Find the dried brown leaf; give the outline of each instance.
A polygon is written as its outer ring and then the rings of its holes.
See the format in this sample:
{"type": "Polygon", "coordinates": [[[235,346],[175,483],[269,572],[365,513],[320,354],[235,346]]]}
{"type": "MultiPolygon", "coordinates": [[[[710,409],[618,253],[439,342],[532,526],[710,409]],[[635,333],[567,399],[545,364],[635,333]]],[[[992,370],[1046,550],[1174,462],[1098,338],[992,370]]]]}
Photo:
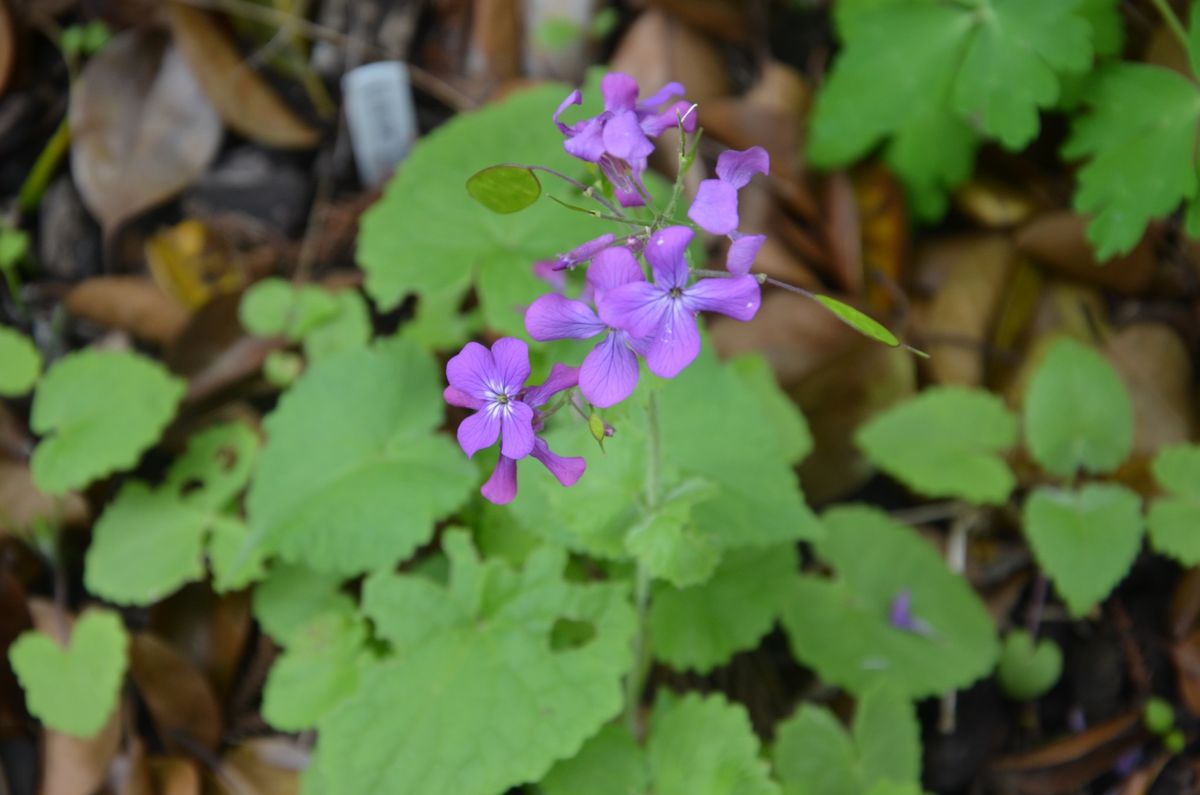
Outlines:
{"type": "Polygon", "coordinates": [[[212,689],[205,677],[181,654],[164,641],[147,633],[137,633],[132,637],[130,673],[155,722],[161,739],[168,749],[186,752],[198,745],[212,751],[219,743],[221,728],[220,710],[212,689]]]}
{"type": "Polygon", "coordinates": [[[102,276],[86,280],[72,289],[66,298],[65,305],[71,314],[108,328],[125,331],[140,339],[161,345],[169,345],[189,322],[189,312],[181,303],[165,293],[149,278],[135,276],[102,276]]]}
{"type": "Polygon", "coordinates": [[[991,328],[1018,258],[1008,238],[991,235],[978,235],[945,240],[930,245],[918,257],[918,278],[935,287],[935,293],[923,316],[922,339],[931,358],[925,361],[931,375],[937,383],[981,386],[984,378],[985,351],[989,345],[991,328]]]}
{"type": "Polygon", "coordinates": [[[47,522],[53,526],[78,525],[85,523],[89,516],[88,505],[79,493],[72,492],[59,496],[46,495],[36,487],[27,463],[0,459],[0,534],[9,533],[26,534],[39,522],[47,522]]]}
{"type": "Polygon", "coordinates": [[[730,93],[732,86],[729,71],[719,50],[709,39],[662,11],[649,10],[639,16],[622,39],[610,62],[611,69],[632,75],[646,92],[652,92],[671,80],[684,80],[688,90],[687,99],[702,104],[730,93]]]}
{"type": "Polygon", "coordinates": [[[985,177],[976,177],[961,187],[954,195],[954,203],[959,210],[982,226],[989,229],[1007,229],[1018,225],[1029,219],[1037,207],[1031,197],[1008,184],[985,177]]]}
{"type": "Polygon", "coordinates": [[[308,766],[310,752],[293,739],[282,737],[266,737],[248,740],[232,749],[225,755],[221,767],[221,777],[214,779],[213,795],[244,795],[249,792],[258,795],[297,795],[299,789],[300,773],[308,766]],[[233,786],[226,785],[222,780],[231,782],[233,786]]]}
{"type": "Polygon", "coordinates": [[[162,290],[185,306],[194,310],[204,305],[217,293],[235,292],[244,286],[243,274],[234,261],[233,256],[218,237],[203,221],[188,219],[149,238],[145,244],[146,258],[153,278],[162,290]]]}
{"type": "Polygon", "coordinates": [[[1153,234],[1144,236],[1132,252],[1109,261],[1103,265],[1097,262],[1094,249],[1086,237],[1087,218],[1066,210],[1041,214],[1016,232],[1015,241],[1018,249],[1046,268],[1060,275],[1089,284],[1105,287],[1124,294],[1138,294],[1144,290],[1154,273],[1155,265],[1153,234]]]}
{"type": "Polygon", "coordinates": [[[1003,757],[993,765],[993,771],[1014,784],[1019,792],[1029,795],[1054,795],[1075,791],[1094,778],[1111,769],[1122,754],[1144,742],[1149,735],[1142,722],[1141,711],[1136,709],[1076,734],[1050,743],[1030,752],[1003,757]]]}
{"type": "Polygon", "coordinates": [[[252,68],[237,49],[225,27],[209,12],[178,2],[172,2],[168,9],[168,17],[176,45],[220,116],[231,129],[261,144],[282,149],[306,149],[315,146],[321,138],[321,132],[300,119],[252,68]]]}
{"type": "Polygon", "coordinates": [[[71,161],[73,174],[83,200],[110,238],[122,223],[173,196],[206,169],[216,153],[223,135],[219,118],[177,50],[158,32],[134,29],[118,35],[88,63],[71,94],[69,117],[72,133],[71,161]]]}
{"type": "Polygon", "coordinates": [[[150,609],[148,629],[180,651],[208,680],[223,703],[235,681],[251,629],[250,601],[248,592],[238,592],[222,595],[215,594],[208,585],[196,584],[185,588],[150,609]]]}
{"type": "Polygon", "coordinates": [[[0,0],[0,96],[4,95],[14,71],[18,39],[15,19],[7,0],[0,0]]]}
{"type": "Polygon", "coordinates": [[[752,5],[735,0],[650,0],[650,4],[712,36],[726,40],[741,43],[747,41],[751,29],[749,15],[752,11],[752,5]]]}
{"type": "Polygon", "coordinates": [[[1196,629],[1174,645],[1171,650],[1171,659],[1175,668],[1178,687],[1184,705],[1192,715],[1200,715],[1200,629],[1196,629]]]}

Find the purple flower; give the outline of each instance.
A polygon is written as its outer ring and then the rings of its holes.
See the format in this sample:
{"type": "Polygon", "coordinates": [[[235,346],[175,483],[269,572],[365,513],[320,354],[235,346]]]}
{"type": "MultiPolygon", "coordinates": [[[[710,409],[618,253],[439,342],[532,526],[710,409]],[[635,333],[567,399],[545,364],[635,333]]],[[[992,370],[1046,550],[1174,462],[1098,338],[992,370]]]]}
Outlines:
{"type": "MultiPolygon", "coordinates": [[[[676,125],[678,116],[686,113],[689,103],[675,99],[684,95],[684,87],[678,83],[669,83],[652,96],[638,103],[639,86],[631,76],[620,73],[610,73],[601,80],[601,90],[604,97],[604,111],[597,116],[568,125],[560,121],[560,116],[570,105],[582,104],[582,93],[577,89],[567,96],[553,115],[554,121],[566,138],[564,148],[568,153],[588,162],[597,163],[613,185],[617,199],[624,206],[643,205],[641,176],[646,167],[646,159],[654,148],[651,138],[676,125]]],[[[689,114],[683,123],[689,132],[695,129],[695,114],[689,114]]]]}
{"type": "Polygon", "coordinates": [[[494,343],[490,351],[479,343],[470,342],[447,363],[446,372],[449,385],[444,392],[444,398],[450,404],[476,410],[458,427],[457,438],[464,452],[471,458],[479,450],[491,446],[501,437],[501,453],[516,460],[530,454],[534,446],[533,409],[518,398],[531,371],[526,342],[513,338],[501,338],[494,343]]]}
{"type": "MultiPolygon", "coordinates": [[[[539,341],[566,339],[586,339],[603,334],[607,334],[585,358],[580,369],[579,384],[584,397],[592,404],[599,407],[609,407],[627,398],[636,388],[639,375],[637,355],[645,350],[645,344],[622,329],[614,328],[599,319],[590,307],[582,301],[571,300],[557,294],[541,296],[530,307],[525,316],[526,329],[532,338],[539,341]]],[[[632,253],[626,247],[608,248],[596,256],[587,273],[587,283],[597,301],[608,291],[627,284],[644,281],[644,275],[632,253]]]]}
{"type": "Polygon", "coordinates": [[[571,269],[582,263],[588,262],[614,242],[615,236],[611,233],[606,233],[580,245],[570,251],[557,256],[556,270],[571,269]]]}
{"type": "Polygon", "coordinates": [[[635,339],[650,339],[644,355],[650,371],[662,377],[674,377],[696,358],[702,345],[695,316],[701,311],[714,311],[745,321],[752,319],[758,310],[761,299],[759,283],[755,278],[747,275],[701,279],[689,285],[689,270],[684,258],[686,249],[695,234],[690,229],[681,225],[660,230],[651,237],[644,254],[654,273],[654,283],[637,281],[613,288],[598,296],[599,317],[607,326],[626,331],[635,339]]]}
{"type": "Polygon", "coordinates": [[[912,615],[911,608],[912,595],[910,589],[902,589],[892,601],[889,610],[889,624],[899,630],[925,635],[930,634],[930,627],[926,622],[912,615]]]}
{"type": "Polygon", "coordinates": [[[739,224],[738,211],[738,191],[750,182],[754,175],[767,173],[769,169],[769,156],[764,148],[756,146],[744,151],[727,150],[719,156],[716,168],[717,178],[702,181],[687,216],[704,229],[714,234],[728,235],[735,232],[739,224]]]}
{"type": "MultiPolygon", "coordinates": [[[[546,382],[539,386],[529,387],[520,399],[534,410],[533,428],[534,434],[531,456],[543,464],[564,487],[575,485],[586,469],[586,460],[581,457],[565,457],[554,454],[539,434],[544,426],[544,418],[539,410],[553,395],[577,385],[579,377],[579,369],[555,364],[546,382]]],[[[502,452],[493,473],[481,488],[481,494],[494,504],[507,504],[515,498],[517,491],[517,459],[509,457],[502,452]]]]}

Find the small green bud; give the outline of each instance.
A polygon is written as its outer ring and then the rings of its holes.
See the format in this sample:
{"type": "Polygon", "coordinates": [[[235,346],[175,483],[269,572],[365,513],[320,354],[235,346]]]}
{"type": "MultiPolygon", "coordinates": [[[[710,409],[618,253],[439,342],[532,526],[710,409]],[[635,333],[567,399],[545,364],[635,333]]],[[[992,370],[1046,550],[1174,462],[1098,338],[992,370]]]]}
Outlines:
{"type": "Polygon", "coordinates": [[[1146,705],[1143,712],[1143,723],[1152,732],[1158,735],[1165,735],[1175,727],[1175,718],[1174,709],[1164,700],[1160,698],[1152,698],[1146,705]]]}
{"type": "Polygon", "coordinates": [[[1167,735],[1163,742],[1164,747],[1172,754],[1177,754],[1183,751],[1186,745],[1186,739],[1182,732],[1178,730],[1174,730],[1167,735]]]}

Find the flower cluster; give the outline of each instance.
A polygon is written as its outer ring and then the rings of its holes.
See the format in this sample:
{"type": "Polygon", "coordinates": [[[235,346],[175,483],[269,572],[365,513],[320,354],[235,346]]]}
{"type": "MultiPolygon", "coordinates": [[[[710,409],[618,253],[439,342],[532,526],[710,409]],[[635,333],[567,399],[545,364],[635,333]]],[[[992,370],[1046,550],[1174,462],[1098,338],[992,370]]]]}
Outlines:
{"type": "MultiPolygon", "coordinates": [[[[642,359],[651,373],[664,378],[676,377],[698,356],[702,344],[697,319],[700,312],[716,312],[745,322],[753,318],[761,305],[760,281],[748,273],[765,236],[739,233],[738,192],[756,175],[769,171],[768,155],[761,147],[723,153],[717,161],[716,178],[702,181],[687,217],[704,231],[731,238],[725,271],[699,277],[689,265],[687,252],[696,232],[658,212],[627,216],[622,208],[643,208],[650,198],[641,178],[657,137],[667,129],[695,132],[695,116],[680,84],[672,82],[650,97],[639,101],[637,83],[627,75],[613,73],[601,81],[605,110],[596,116],[567,124],[560,119],[567,109],[582,102],[581,92],[573,91],[552,115],[569,154],[597,166],[621,207],[604,204],[637,232],[621,237],[607,232],[550,261],[533,263],[534,273],[554,289],[527,307],[525,327],[533,341],[597,339],[578,367],[555,364],[545,384],[527,387],[530,369],[528,345],[515,338],[499,338],[490,349],[472,341],[447,363],[445,399],[453,405],[474,410],[458,427],[458,441],[468,457],[500,441],[499,464],[480,491],[494,503],[509,503],[517,494],[517,461],[530,455],[539,461],[565,486],[572,486],[585,471],[585,459],[555,455],[540,436],[546,419],[562,406],[584,409],[567,396],[547,408],[553,397],[576,387],[590,405],[604,409],[627,399],[637,387],[642,359]],[[566,271],[586,266],[585,285],[578,298],[567,297],[566,271]]],[[[684,175],[678,174],[677,193],[684,175]]]]}

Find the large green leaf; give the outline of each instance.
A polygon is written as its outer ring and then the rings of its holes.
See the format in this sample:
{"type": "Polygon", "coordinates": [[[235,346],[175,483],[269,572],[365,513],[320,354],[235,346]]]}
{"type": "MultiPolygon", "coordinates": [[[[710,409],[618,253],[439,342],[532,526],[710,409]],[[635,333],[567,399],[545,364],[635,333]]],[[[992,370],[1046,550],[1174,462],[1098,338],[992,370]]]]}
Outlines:
{"type": "Polygon", "coordinates": [[[858,430],[855,440],[871,460],[889,474],[919,492],[931,497],[956,497],[978,503],[1004,503],[1015,484],[1015,478],[1000,454],[1017,443],[1017,422],[1000,399],[984,391],[955,387],[928,389],[877,416],[858,430]]]}
{"type": "Polygon", "coordinates": [[[522,488],[509,509],[525,528],[587,553],[604,557],[626,557],[626,536],[649,512],[644,498],[650,457],[648,404],[653,392],[661,435],[661,485],[665,497],[689,482],[705,482],[713,489],[710,498],[695,503],[687,517],[697,533],[719,549],[771,545],[818,535],[822,531],[804,502],[792,465],[808,450],[809,439],[800,414],[773,384],[748,370],[745,376],[735,363],[719,363],[708,348],[685,372],[665,383],[646,375],[634,396],[604,414],[617,431],[600,451],[584,422],[557,416],[545,438],[562,455],[585,455],[589,469],[575,486],[566,490],[538,466],[528,465],[522,469],[522,488]]]}
{"type": "Polygon", "coordinates": [[[1085,72],[1092,63],[1092,27],[1078,0],[979,0],[957,3],[928,0],[842,0],[835,8],[844,45],[817,100],[810,138],[810,153],[816,165],[842,166],[864,155],[882,141],[889,141],[884,155],[908,185],[918,214],[935,217],[946,208],[945,192],[968,177],[976,146],[976,129],[1013,150],[1023,147],[1038,134],[1038,109],[1051,107],[1058,99],[1061,76],[1085,72]]]}
{"type": "Polygon", "coordinates": [[[432,433],[442,420],[441,375],[432,359],[413,342],[392,339],[367,349],[348,350],[316,362],[283,398],[264,424],[268,440],[247,498],[248,519],[261,549],[317,570],[350,574],[387,567],[406,557],[431,537],[435,520],[452,512],[464,502],[478,480],[475,468],[449,437],[432,433]]]}
{"type": "Polygon", "coordinates": [[[606,725],[597,735],[587,741],[579,753],[556,764],[537,786],[544,795],[646,795],[649,775],[645,763],[643,751],[622,721],[606,725]]]}
{"type": "Polygon", "coordinates": [[[150,359],[132,353],[86,350],[65,356],[46,373],[35,395],[30,427],[44,437],[33,453],[31,464],[34,479],[40,489],[52,495],[83,487],[95,479],[136,464],[143,451],[154,444],[173,415],[185,389],[184,384],[150,359]]]}
{"type": "MultiPolygon", "coordinates": [[[[583,169],[562,151],[562,136],[550,118],[569,88],[550,84],[517,93],[499,103],[456,117],[420,141],[388,186],[382,199],[363,216],[357,258],[366,272],[366,290],[385,310],[397,306],[408,294],[417,294],[425,335],[445,345],[462,341],[463,330],[454,317],[466,289],[477,282],[484,321],[495,330],[524,337],[525,333],[521,309],[547,288],[534,277],[530,266],[607,232],[626,235],[627,231],[543,199],[517,215],[497,215],[472,200],[464,184],[479,170],[498,164],[537,164],[576,176],[583,169]],[[441,331],[430,335],[431,326],[441,331]]],[[[545,192],[577,204],[588,201],[570,194],[557,179],[546,177],[545,192]]]]}
{"type": "Polygon", "coordinates": [[[621,679],[630,666],[635,619],[624,586],[613,584],[578,585],[563,580],[564,553],[545,548],[532,553],[520,574],[498,561],[480,562],[463,532],[446,533],[443,545],[452,565],[449,586],[437,586],[417,575],[375,575],[365,606],[383,638],[393,643],[394,654],[364,669],[358,691],[321,721],[314,765],[306,776],[315,791],[437,795],[495,795],[521,783],[541,779],[555,761],[577,754],[582,744],[622,708],[621,679]],[[550,643],[556,625],[567,620],[590,625],[591,638],[563,647],[550,643]],[[428,611],[433,595],[442,607],[428,611]]]}
{"type": "Polygon", "coordinates": [[[881,679],[916,699],[967,686],[990,671],[999,652],[994,626],[980,599],[962,577],[949,570],[934,548],[912,530],[877,510],[861,506],[845,506],[830,510],[823,517],[828,533],[817,545],[818,555],[831,565],[837,577],[831,581],[812,576],[800,577],[782,619],[794,653],[800,661],[814,668],[823,681],[859,692],[881,679]],[[905,593],[911,598],[911,615],[925,627],[923,633],[892,626],[889,620],[893,603],[905,593]]]}
{"type": "Polygon", "coordinates": [[[1114,368],[1098,352],[1072,339],[1065,338],[1055,342],[1045,355],[1029,383],[1024,399],[1024,428],[1026,443],[1033,458],[1049,473],[1063,477],[1070,477],[1080,470],[1102,474],[1116,469],[1128,456],[1133,440],[1133,410],[1129,395],[1114,368]]]}
{"type": "Polygon", "coordinates": [[[263,693],[262,715],[272,726],[285,731],[296,731],[312,727],[332,709],[355,692],[358,685],[360,663],[366,659],[366,632],[362,619],[324,612],[305,624],[289,638],[289,645],[272,665],[263,693]]]}
{"type": "Polygon", "coordinates": [[[1106,597],[1132,566],[1140,548],[1142,533],[1141,501],[1137,494],[1120,485],[1093,483],[1075,491],[1044,487],[1033,492],[1026,501],[1023,512],[1024,529],[1036,559],[1052,581],[1073,615],[1081,616],[1106,597]]]}
{"type": "Polygon", "coordinates": [[[793,592],[793,587],[798,574],[797,553],[793,544],[729,551],[711,578],[701,584],[686,588],[677,588],[664,583],[655,588],[649,614],[649,625],[655,657],[679,670],[694,670],[705,673],[726,662],[737,652],[752,648],[770,631],[793,592]]]}
{"type": "Polygon", "coordinates": [[[1092,113],[1078,116],[1062,154],[1071,159],[1088,159],[1080,171],[1074,206],[1093,217],[1087,232],[1101,261],[1134,248],[1150,220],[1170,214],[1186,201],[1189,219],[1195,219],[1198,208],[1195,141],[1200,124],[1200,86],[1168,68],[1146,64],[1122,62],[1103,67],[1089,84],[1083,98],[1092,113]]]}

